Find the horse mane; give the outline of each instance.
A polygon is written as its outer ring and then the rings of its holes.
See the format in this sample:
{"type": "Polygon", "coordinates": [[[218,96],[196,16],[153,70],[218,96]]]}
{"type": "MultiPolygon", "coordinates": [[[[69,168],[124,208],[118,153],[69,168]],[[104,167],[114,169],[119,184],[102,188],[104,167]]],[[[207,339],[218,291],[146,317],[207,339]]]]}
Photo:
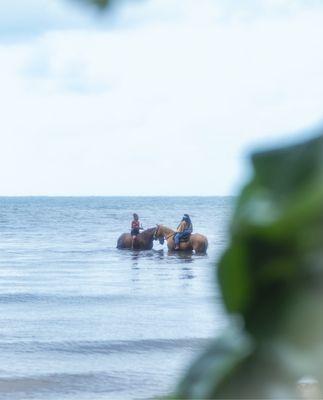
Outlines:
{"type": "Polygon", "coordinates": [[[166,230],[170,231],[174,233],[177,232],[173,229],[161,224],[159,224],[159,227],[164,229],[165,230],[166,230]]]}
{"type": "Polygon", "coordinates": [[[155,233],[156,227],[152,227],[154,228],[150,228],[145,230],[141,232],[142,237],[145,239],[150,239],[153,235],[155,233]]]}

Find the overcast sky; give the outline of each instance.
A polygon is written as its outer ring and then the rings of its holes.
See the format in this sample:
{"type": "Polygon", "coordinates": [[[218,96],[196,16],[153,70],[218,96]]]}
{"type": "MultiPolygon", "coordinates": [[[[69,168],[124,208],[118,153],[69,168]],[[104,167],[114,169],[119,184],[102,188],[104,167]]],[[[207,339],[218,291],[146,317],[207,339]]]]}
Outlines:
{"type": "Polygon", "coordinates": [[[273,0],[249,0],[241,2],[234,0],[146,0],[126,2],[107,16],[99,17],[90,9],[76,7],[66,0],[0,0],[0,104],[1,110],[0,195],[216,195],[235,194],[248,175],[247,153],[251,149],[296,139],[295,132],[320,125],[322,118],[323,90],[323,8],[321,1],[273,0]]]}

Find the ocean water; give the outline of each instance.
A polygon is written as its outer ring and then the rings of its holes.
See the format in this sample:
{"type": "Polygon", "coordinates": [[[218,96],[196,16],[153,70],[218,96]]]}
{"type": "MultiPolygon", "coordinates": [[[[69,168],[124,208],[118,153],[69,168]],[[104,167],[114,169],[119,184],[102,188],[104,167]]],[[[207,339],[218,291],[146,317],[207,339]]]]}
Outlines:
{"type": "Polygon", "coordinates": [[[214,281],[215,262],[227,244],[227,228],[235,199],[226,197],[194,198],[93,197],[83,198],[0,198],[0,399],[70,400],[75,399],[145,399],[169,393],[187,367],[189,362],[196,357],[210,339],[219,333],[227,323],[218,289],[214,281]],[[156,242],[152,251],[135,252],[115,249],[117,238],[123,232],[128,231],[133,212],[137,212],[145,228],[153,227],[157,222],[175,228],[183,213],[190,213],[196,231],[208,235],[209,249],[206,256],[168,254],[166,246],[156,242]]]}

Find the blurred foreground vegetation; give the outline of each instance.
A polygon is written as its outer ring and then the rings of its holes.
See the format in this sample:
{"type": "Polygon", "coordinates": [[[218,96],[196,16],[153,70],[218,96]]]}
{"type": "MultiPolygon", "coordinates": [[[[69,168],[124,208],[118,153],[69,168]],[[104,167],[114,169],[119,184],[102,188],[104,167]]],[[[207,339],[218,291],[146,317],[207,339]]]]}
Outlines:
{"type": "MultiPolygon", "coordinates": [[[[179,387],[176,398],[197,399],[296,399],[302,396],[296,383],[303,376],[315,376],[321,388],[323,381],[323,135],[304,143],[252,155],[254,173],[252,180],[243,190],[238,200],[231,227],[230,244],[219,263],[217,275],[227,312],[235,316],[230,330],[217,339],[213,344],[190,369],[179,387]]],[[[311,396],[321,398],[317,386],[311,396]]]]}

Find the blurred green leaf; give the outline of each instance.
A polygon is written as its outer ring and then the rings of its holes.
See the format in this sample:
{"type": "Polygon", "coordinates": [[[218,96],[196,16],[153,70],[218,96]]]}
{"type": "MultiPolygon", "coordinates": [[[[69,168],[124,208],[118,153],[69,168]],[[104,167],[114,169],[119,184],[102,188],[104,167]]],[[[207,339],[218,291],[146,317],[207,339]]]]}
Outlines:
{"type": "Polygon", "coordinates": [[[225,336],[221,337],[213,342],[205,351],[199,359],[192,365],[184,379],[179,386],[176,398],[201,399],[199,398],[211,399],[218,385],[228,378],[233,368],[244,361],[251,354],[253,347],[252,341],[249,337],[235,333],[229,332],[225,336]]]}
{"type": "Polygon", "coordinates": [[[220,338],[191,368],[179,388],[178,393],[179,398],[271,398],[299,398],[302,394],[296,390],[296,382],[304,375],[313,375],[323,384],[323,172],[323,135],[303,143],[253,155],[252,160],[254,171],[253,178],[243,190],[238,200],[231,227],[230,245],[220,260],[217,272],[224,303],[228,312],[242,318],[245,329],[240,338],[248,337],[249,343],[253,343],[252,350],[246,351],[245,341],[234,340],[238,347],[234,346],[230,337],[220,338]]]}

